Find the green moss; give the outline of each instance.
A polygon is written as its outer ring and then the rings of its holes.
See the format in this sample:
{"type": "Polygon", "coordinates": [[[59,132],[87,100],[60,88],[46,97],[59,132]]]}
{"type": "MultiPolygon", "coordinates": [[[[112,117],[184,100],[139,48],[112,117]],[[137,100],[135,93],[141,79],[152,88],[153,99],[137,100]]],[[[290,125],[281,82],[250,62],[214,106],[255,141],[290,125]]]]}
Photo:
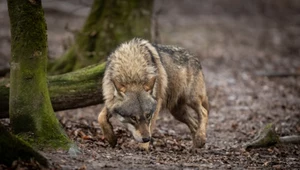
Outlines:
{"type": "Polygon", "coordinates": [[[49,83],[53,83],[61,81],[65,83],[67,82],[65,81],[72,81],[72,83],[78,81],[82,82],[86,80],[90,80],[102,78],[103,75],[105,70],[105,63],[101,63],[101,64],[92,65],[76,71],[64,74],[53,76],[51,76],[47,79],[51,82],[49,83]]]}
{"type": "Polygon", "coordinates": [[[52,149],[56,149],[60,148],[61,149],[68,150],[71,146],[73,144],[68,138],[66,135],[50,135],[44,134],[34,135],[30,133],[23,133],[17,135],[18,138],[23,140],[25,141],[35,148],[40,149],[47,149],[45,148],[52,149]]]}
{"type": "Polygon", "coordinates": [[[274,129],[274,128],[273,124],[269,123],[271,124],[267,124],[259,133],[252,141],[245,144],[244,147],[247,149],[262,147],[266,147],[271,146],[278,143],[279,142],[279,138],[274,129]]]}
{"type": "Polygon", "coordinates": [[[268,146],[273,145],[279,142],[279,138],[274,129],[273,123],[272,125],[271,123],[266,125],[261,133],[262,134],[265,136],[260,142],[261,145],[268,146]]]}

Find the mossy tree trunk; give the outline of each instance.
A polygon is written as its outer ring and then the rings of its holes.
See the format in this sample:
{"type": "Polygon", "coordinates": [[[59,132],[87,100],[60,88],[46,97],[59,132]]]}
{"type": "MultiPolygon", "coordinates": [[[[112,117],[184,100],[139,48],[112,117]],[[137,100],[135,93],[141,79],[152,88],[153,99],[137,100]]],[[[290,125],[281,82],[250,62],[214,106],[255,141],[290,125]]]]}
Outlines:
{"type": "Polygon", "coordinates": [[[62,129],[54,113],[51,103],[48,91],[46,75],[47,65],[47,44],[46,25],[44,17],[44,12],[41,4],[41,0],[8,0],[8,6],[11,28],[11,51],[12,55],[10,79],[9,114],[11,125],[13,132],[35,146],[59,147],[68,148],[70,141],[62,129]]]}
{"type": "Polygon", "coordinates": [[[89,65],[105,61],[107,55],[121,43],[135,37],[150,39],[151,37],[151,19],[153,3],[153,0],[94,0],[90,13],[81,31],[76,36],[75,42],[62,57],[50,65],[49,72],[52,74],[56,74],[69,72],[89,65]]]}

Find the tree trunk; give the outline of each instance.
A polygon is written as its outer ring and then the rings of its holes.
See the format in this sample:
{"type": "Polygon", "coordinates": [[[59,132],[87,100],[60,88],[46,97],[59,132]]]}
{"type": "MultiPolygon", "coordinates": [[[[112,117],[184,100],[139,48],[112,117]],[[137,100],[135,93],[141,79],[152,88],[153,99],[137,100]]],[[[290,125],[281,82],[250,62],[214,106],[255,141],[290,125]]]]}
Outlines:
{"type": "Polygon", "coordinates": [[[52,74],[66,73],[89,65],[105,61],[106,57],[112,49],[116,48],[121,43],[135,37],[150,39],[151,37],[151,16],[153,4],[153,0],[132,0],[128,1],[120,0],[94,0],[94,2],[90,13],[81,31],[76,36],[75,42],[61,58],[49,65],[49,72],[52,74]]]}
{"type": "Polygon", "coordinates": [[[12,55],[10,79],[9,114],[12,129],[14,133],[30,143],[36,146],[61,147],[65,148],[69,147],[70,141],[62,129],[54,113],[51,103],[48,91],[46,75],[47,61],[47,44],[46,25],[44,17],[44,12],[41,4],[41,0],[8,0],[8,6],[11,28],[11,51],[12,55]]]}
{"type": "MultiPolygon", "coordinates": [[[[48,77],[48,86],[52,105],[55,111],[78,108],[98,104],[103,102],[102,89],[102,79],[104,72],[105,67],[105,63],[98,65],[94,65],[72,72],[60,75],[48,77]]],[[[8,118],[9,100],[9,79],[3,79],[0,83],[0,118],[8,118]]]]}

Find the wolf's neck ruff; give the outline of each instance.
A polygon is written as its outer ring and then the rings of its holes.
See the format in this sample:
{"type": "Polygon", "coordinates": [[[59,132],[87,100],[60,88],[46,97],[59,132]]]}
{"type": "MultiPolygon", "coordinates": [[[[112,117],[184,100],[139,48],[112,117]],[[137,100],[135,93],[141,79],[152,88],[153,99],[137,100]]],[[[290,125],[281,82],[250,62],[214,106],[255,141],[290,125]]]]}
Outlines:
{"type": "Polygon", "coordinates": [[[111,69],[111,77],[116,81],[123,84],[142,84],[146,82],[152,77],[156,76],[157,74],[156,72],[157,70],[154,63],[151,62],[151,56],[148,52],[148,50],[142,45],[148,43],[146,40],[136,39],[123,44],[116,49],[114,53],[110,57],[110,65],[109,69],[111,69]]]}
{"type": "Polygon", "coordinates": [[[156,49],[152,44],[145,40],[136,38],[128,42],[121,45],[112,53],[108,59],[109,61],[109,65],[106,71],[114,81],[124,85],[129,84],[139,84],[143,85],[149,81],[154,77],[156,77],[155,85],[153,86],[158,86],[158,88],[153,88],[158,90],[153,92],[156,97],[156,93],[160,93],[159,97],[163,100],[165,96],[167,84],[167,79],[166,72],[161,62],[160,56],[156,49]]]}

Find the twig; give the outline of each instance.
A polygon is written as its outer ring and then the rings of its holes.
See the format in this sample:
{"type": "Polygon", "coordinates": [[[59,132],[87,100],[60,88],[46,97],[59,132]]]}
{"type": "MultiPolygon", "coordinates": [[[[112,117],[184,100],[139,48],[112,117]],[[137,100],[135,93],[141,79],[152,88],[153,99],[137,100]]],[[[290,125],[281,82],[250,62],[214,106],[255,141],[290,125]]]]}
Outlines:
{"type": "Polygon", "coordinates": [[[289,144],[300,144],[300,136],[294,135],[292,136],[288,136],[280,137],[279,139],[281,143],[286,144],[284,143],[289,144]]]}

